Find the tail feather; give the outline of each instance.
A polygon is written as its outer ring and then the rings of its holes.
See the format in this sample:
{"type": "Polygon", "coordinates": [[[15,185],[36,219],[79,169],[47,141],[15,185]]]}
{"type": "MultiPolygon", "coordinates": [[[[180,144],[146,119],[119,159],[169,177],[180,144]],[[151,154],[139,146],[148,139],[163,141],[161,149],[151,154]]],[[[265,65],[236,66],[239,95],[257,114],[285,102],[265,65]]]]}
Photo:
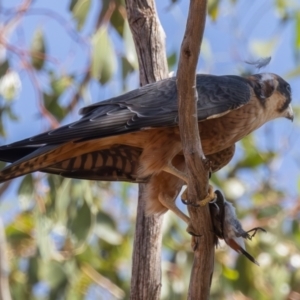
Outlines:
{"type": "Polygon", "coordinates": [[[71,153],[65,149],[63,154],[62,149],[45,147],[31,146],[11,148],[0,148],[0,160],[13,163],[0,172],[0,180],[5,181],[31,172],[38,171],[54,174],[58,174],[65,177],[93,180],[140,182],[147,182],[150,178],[140,178],[136,175],[140,156],[142,151],[140,148],[120,145],[116,145],[102,150],[79,154],[79,151],[75,149],[75,144],[71,153]],[[50,165],[47,167],[43,166],[50,165]]]}
{"type": "Polygon", "coordinates": [[[70,143],[61,146],[57,145],[48,145],[42,146],[27,155],[26,155],[15,161],[11,164],[3,169],[0,173],[0,182],[2,182],[33,172],[49,167],[49,166],[66,159],[64,155],[66,152],[70,151],[70,143]]]}
{"type": "Polygon", "coordinates": [[[241,254],[242,254],[247,257],[250,261],[259,266],[259,264],[252,255],[251,255],[239,244],[239,240],[238,239],[230,238],[232,239],[227,239],[225,240],[228,245],[237,252],[241,254]]]}

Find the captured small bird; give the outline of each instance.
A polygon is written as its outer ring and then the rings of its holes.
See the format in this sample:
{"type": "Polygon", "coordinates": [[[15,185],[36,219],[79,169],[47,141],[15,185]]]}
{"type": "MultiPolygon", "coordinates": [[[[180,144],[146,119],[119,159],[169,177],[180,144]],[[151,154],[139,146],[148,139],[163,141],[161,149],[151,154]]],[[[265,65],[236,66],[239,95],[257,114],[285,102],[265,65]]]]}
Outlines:
{"type": "MultiPolygon", "coordinates": [[[[210,204],[210,210],[215,234],[217,238],[223,239],[229,246],[237,252],[244,255],[252,262],[259,265],[257,261],[245,250],[245,246],[244,239],[251,240],[255,235],[258,230],[266,232],[263,228],[259,227],[254,228],[248,231],[245,231],[236,216],[235,209],[231,203],[227,201],[219,190],[215,190],[216,198],[214,202],[210,204]],[[248,234],[253,231],[252,235],[248,234]]],[[[218,240],[216,238],[216,245],[218,244],[218,240]]]]}
{"type": "MultiPolygon", "coordinates": [[[[145,194],[147,206],[146,214],[163,213],[169,209],[188,223],[190,219],[178,209],[174,202],[183,185],[188,182],[185,170],[185,165],[178,124],[178,113],[176,77],[155,82],[124,94],[83,108],[80,112],[82,118],[71,124],[4,146],[0,147],[0,160],[13,162],[0,172],[0,183],[22,175],[37,171],[59,174],[67,177],[96,180],[142,182],[149,182],[145,194]]],[[[279,76],[271,73],[261,73],[245,77],[229,75],[223,76],[204,75],[200,74],[196,76],[198,124],[203,151],[210,163],[212,173],[216,172],[228,163],[234,155],[236,142],[269,121],[282,117],[293,120],[293,111],[291,107],[291,86],[279,76]]],[[[211,186],[207,198],[199,201],[200,205],[207,203],[216,197],[211,186]]]]}

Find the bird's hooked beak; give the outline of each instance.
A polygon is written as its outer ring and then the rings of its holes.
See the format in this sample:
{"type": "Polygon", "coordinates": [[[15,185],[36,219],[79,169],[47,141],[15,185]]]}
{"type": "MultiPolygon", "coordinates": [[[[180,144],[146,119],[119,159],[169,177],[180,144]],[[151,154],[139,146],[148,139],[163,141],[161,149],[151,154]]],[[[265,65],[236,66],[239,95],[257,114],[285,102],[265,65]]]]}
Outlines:
{"type": "Polygon", "coordinates": [[[288,110],[287,108],[285,117],[293,122],[294,118],[294,114],[291,104],[288,106],[288,110]]]}

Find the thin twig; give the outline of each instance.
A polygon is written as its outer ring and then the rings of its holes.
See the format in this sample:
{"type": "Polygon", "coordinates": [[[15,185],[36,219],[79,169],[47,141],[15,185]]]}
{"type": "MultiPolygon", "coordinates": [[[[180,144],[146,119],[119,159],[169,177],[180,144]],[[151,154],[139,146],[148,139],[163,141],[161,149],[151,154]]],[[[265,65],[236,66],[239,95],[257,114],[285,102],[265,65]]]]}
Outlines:
{"type": "Polygon", "coordinates": [[[81,271],[85,274],[97,284],[106,290],[117,299],[123,299],[125,296],[125,292],[110,280],[102,275],[94,269],[91,265],[87,264],[82,264],[81,269],[81,271]]]}

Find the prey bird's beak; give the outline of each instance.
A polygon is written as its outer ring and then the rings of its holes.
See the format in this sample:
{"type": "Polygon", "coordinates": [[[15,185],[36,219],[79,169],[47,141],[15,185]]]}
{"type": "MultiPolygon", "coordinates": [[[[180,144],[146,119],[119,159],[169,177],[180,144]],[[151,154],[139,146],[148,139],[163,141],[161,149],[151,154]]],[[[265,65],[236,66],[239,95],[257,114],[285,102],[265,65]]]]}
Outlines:
{"type": "Polygon", "coordinates": [[[291,104],[287,107],[289,108],[286,110],[286,115],[285,117],[293,122],[294,118],[294,114],[291,104]]]}

